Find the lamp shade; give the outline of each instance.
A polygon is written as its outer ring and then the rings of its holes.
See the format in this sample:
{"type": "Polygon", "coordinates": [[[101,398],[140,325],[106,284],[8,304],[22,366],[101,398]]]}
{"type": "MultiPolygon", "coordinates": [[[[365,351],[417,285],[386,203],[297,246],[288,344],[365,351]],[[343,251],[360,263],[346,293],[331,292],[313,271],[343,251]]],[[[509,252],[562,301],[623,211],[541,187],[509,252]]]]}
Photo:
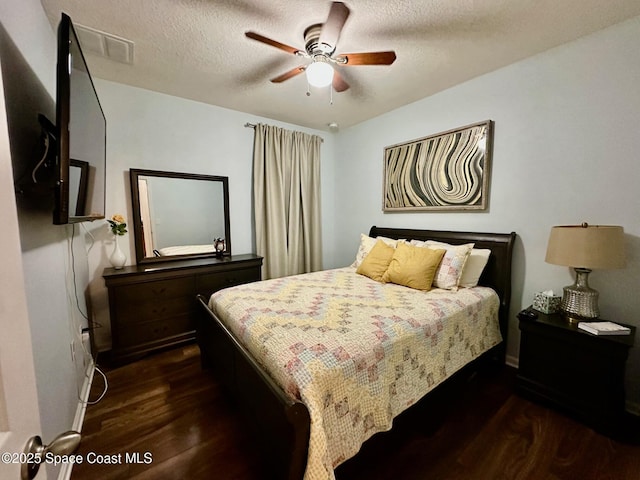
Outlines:
{"type": "Polygon", "coordinates": [[[548,244],[545,261],[552,264],[589,269],[608,269],[621,268],[625,266],[625,257],[624,232],[622,226],[589,225],[585,223],[581,225],[552,226],[548,244]]]}

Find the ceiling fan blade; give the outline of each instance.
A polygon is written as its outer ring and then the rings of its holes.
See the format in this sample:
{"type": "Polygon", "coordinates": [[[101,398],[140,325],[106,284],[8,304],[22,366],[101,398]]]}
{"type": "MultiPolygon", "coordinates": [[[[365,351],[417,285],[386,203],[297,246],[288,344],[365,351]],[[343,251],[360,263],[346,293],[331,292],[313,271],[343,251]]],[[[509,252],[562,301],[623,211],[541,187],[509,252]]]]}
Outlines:
{"type": "Polygon", "coordinates": [[[305,71],[306,67],[302,66],[299,66],[279,76],[272,79],[271,80],[272,83],[280,83],[293,77],[305,71]]]}
{"type": "Polygon", "coordinates": [[[337,60],[343,58],[347,61],[342,64],[348,66],[367,65],[390,65],[396,60],[396,55],[394,51],[385,51],[383,52],[353,53],[347,54],[341,54],[336,57],[337,60]]]}
{"type": "Polygon", "coordinates": [[[348,89],[349,85],[340,74],[337,69],[334,69],[334,75],[333,79],[332,84],[334,91],[338,92],[342,92],[348,89]]]}
{"type": "Polygon", "coordinates": [[[271,39],[251,31],[248,31],[244,34],[249,38],[255,40],[285,51],[292,54],[295,54],[301,50],[290,46],[271,39]]]}
{"type": "Polygon", "coordinates": [[[350,12],[349,8],[343,2],[333,2],[326,22],[323,24],[319,40],[319,45],[322,50],[331,53],[335,50],[339,37],[350,12]]]}

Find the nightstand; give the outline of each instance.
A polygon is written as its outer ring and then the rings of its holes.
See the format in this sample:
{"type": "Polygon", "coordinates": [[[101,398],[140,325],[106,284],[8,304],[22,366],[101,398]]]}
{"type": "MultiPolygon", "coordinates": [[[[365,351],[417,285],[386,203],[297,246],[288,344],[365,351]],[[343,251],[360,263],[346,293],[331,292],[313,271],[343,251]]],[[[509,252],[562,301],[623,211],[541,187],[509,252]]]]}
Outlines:
{"type": "Polygon", "coordinates": [[[625,367],[629,350],[633,346],[636,328],[630,325],[631,335],[597,336],[578,329],[577,324],[572,324],[561,314],[545,314],[534,310],[538,318],[530,318],[522,314],[518,315],[521,334],[519,364],[516,386],[519,393],[534,400],[549,403],[607,435],[624,436],[625,413],[625,393],[624,389],[625,367]]]}

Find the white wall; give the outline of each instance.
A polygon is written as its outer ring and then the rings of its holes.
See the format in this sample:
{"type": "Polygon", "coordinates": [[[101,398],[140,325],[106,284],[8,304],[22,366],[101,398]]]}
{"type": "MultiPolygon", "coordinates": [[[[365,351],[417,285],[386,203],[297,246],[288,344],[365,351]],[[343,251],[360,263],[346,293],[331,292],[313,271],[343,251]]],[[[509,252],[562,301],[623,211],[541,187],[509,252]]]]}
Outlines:
{"type": "MultiPolygon", "coordinates": [[[[20,452],[26,440],[32,433],[41,431],[35,372],[26,294],[24,290],[24,279],[19,237],[18,219],[15,199],[9,137],[4,95],[0,94],[0,225],[3,225],[4,233],[0,237],[0,252],[2,252],[2,268],[0,272],[0,348],[0,450],[4,452],[20,452]]],[[[19,466],[0,463],[0,476],[18,478],[19,466]]],[[[0,92],[4,91],[2,78],[0,74],[0,92]]]]}
{"type": "MultiPolygon", "coordinates": [[[[138,168],[225,176],[229,177],[232,254],[238,254],[255,252],[252,218],[252,173],[253,129],[244,127],[245,123],[266,123],[318,135],[324,138],[321,154],[322,162],[323,209],[327,225],[323,232],[325,256],[332,257],[334,243],[331,222],[333,211],[333,136],[327,133],[308,129],[222,108],[94,78],[97,92],[107,120],[107,196],[106,203],[107,217],[117,213],[124,214],[127,220],[131,220],[131,196],[129,184],[129,168],[138,168]]],[[[110,343],[107,294],[102,277],[104,268],[109,266],[108,259],[112,249],[112,239],[105,222],[97,222],[88,226],[100,246],[90,253],[89,260],[92,275],[91,290],[96,320],[104,327],[95,330],[99,350],[109,349],[110,343]]],[[[129,243],[128,264],[135,264],[134,240],[131,230],[124,240],[129,243]]]]}
{"type": "MultiPolygon", "coordinates": [[[[76,307],[75,290],[72,283],[70,246],[72,227],[53,226],[51,209],[53,201],[50,190],[17,195],[16,205],[2,205],[13,208],[19,222],[20,249],[23,272],[16,279],[24,278],[24,283],[12,284],[9,288],[24,289],[32,338],[35,373],[42,430],[31,434],[40,435],[47,444],[57,435],[72,428],[78,403],[78,393],[84,381],[84,359],[82,354],[80,330],[84,320],[76,307]],[[76,351],[75,362],[72,356],[72,347],[76,351]]],[[[55,85],[56,37],[38,0],[25,0],[20,2],[3,2],[0,6],[0,51],[11,155],[9,168],[15,179],[30,171],[42,156],[44,149],[36,114],[43,113],[51,120],[55,120],[55,85]]],[[[86,311],[83,294],[88,281],[87,255],[81,239],[77,235],[74,241],[75,269],[80,308],[86,311]]],[[[48,465],[47,470],[52,479],[59,468],[48,465]]]]}
{"type": "MultiPolygon", "coordinates": [[[[590,277],[591,286],[599,290],[602,317],[639,326],[640,296],[636,293],[640,280],[640,197],[637,192],[640,175],[640,87],[640,17],[631,20],[491,73],[358,125],[339,134],[336,145],[341,173],[336,178],[336,193],[341,209],[335,218],[336,228],[347,247],[336,254],[333,265],[344,265],[353,260],[360,232],[367,232],[370,225],[479,231],[517,232],[508,356],[517,357],[520,339],[515,314],[531,303],[534,292],[549,289],[561,292],[563,286],[573,283],[570,269],[544,263],[547,239],[552,225],[582,223],[623,225],[629,248],[627,269],[593,272],[590,277]],[[383,213],[381,209],[383,152],[384,147],[488,119],[495,120],[493,161],[489,210],[479,213],[383,213]]],[[[640,347],[632,349],[627,375],[627,393],[631,402],[640,403],[640,347]]]]}

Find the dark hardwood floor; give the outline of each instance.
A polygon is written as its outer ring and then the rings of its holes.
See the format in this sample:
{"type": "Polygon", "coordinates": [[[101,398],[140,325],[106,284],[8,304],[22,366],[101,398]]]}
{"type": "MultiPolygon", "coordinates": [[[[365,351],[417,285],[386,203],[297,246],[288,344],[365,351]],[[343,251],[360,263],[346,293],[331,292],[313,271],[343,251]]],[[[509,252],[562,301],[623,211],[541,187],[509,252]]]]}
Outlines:
{"type": "MultiPolygon", "coordinates": [[[[471,479],[636,480],[640,478],[640,447],[637,443],[614,441],[557,412],[526,400],[512,392],[516,370],[506,367],[501,370],[460,377],[396,419],[393,430],[376,435],[365,443],[360,453],[336,469],[337,480],[416,479],[471,479]]],[[[261,461],[260,448],[246,431],[243,419],[212,373],[201,370],[197,345],[192,345],[159,353],[123,367],[106,370],[109,386],[106,396],[97,404],[88,406],[79,453],[85,458],[113,460],[111,464],[85,462],[73,467],[72,480],[97,479],[219,479],[258,480],[271,478],[261,461]],[[138,453],[140,463],[132,463],[131,455],[138,453]]],[[[90,398],[96,398],[102,390],[103,380],[96,373],[90,398]]]]}

